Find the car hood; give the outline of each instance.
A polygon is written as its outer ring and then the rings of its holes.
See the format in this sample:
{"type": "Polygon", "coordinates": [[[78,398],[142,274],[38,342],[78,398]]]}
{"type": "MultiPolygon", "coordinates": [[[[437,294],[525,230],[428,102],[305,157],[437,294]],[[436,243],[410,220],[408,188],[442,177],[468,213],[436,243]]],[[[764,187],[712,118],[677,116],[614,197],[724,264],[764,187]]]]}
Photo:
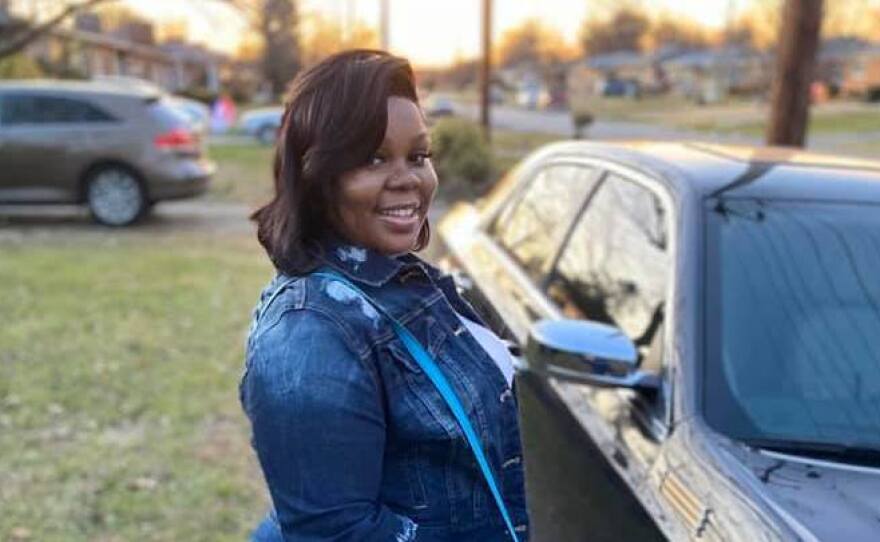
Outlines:
{"type": "Polygon", "coordinates": [[[877,540],[880,529],[880,469],[843,464],[735,446],[732,451],[737,461],[750,471],[754,478],[755,486],[763,495],[767,504],[795,532],[804,540],[834,541],[838,540],[857,541],[877,540]]]}

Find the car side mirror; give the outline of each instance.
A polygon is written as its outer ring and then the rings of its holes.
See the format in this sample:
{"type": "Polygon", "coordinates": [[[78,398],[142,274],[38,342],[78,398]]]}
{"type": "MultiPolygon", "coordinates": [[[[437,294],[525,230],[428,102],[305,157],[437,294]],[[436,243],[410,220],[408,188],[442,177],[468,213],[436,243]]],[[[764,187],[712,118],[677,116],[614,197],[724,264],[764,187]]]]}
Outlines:
{"type": "Polygon", "coordinates": [[[597,322],[568,319],[558,320],[539,320],[531,327],[524,355],[529,370],[545,376],[552,376],[563,380],[605,387],[644,388],[659,388],[659,379],[657,375],[640,371],[638,367],[638,354],[635,344],[618,328],[597,322]]]}

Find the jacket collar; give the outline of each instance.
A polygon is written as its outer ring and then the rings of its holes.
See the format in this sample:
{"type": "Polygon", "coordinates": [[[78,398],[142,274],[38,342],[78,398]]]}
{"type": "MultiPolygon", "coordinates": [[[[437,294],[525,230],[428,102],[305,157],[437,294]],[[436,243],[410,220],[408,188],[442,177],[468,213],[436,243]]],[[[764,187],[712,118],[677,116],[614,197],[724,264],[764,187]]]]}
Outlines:
{"type": "Polygon", "coordinates": [[[410,267],[420,261],[415,255],[405,254],[398,256],[388,256],[372,249],[350,244],[345,241],[335,234],[327,234],[313,244],[314,254],[321,262],[339,271],[352,280],[376,287],[382,286],[396,276],[402,269],[410,267]]]}

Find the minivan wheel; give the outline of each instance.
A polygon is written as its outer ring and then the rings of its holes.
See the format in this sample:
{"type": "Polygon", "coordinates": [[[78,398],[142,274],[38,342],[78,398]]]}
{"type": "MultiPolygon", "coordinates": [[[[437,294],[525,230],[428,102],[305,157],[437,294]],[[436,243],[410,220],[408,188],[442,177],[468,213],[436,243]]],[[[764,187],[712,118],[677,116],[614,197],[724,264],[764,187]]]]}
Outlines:
{"type": "Polygon", "coordinates": [[[144,213],[148,207],[146,195],[140,182],[136,176],[128,170],[117,166],[109,166],[95,171],[89,176],[86,187],[86,200],[92,215],[98,222],[111,226],[126,226],[138,220],[144,213]]]}

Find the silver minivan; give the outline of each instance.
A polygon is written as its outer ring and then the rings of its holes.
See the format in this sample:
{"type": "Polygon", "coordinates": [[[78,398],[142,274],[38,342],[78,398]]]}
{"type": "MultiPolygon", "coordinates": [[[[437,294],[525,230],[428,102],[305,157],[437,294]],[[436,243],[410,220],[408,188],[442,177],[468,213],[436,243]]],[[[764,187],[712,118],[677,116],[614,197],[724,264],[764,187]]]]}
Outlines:
{"type": "Polygon", "coordinates": [[[0,82],[0,204],[86,204],[97,222],[113,226],[124,226],[137,221],[158,201],[197,196],[205,191],[216,168],[207,157],[201,135],[164,95],[144,90],[128,89],[106,83],[34,80],[0,82]]]}

